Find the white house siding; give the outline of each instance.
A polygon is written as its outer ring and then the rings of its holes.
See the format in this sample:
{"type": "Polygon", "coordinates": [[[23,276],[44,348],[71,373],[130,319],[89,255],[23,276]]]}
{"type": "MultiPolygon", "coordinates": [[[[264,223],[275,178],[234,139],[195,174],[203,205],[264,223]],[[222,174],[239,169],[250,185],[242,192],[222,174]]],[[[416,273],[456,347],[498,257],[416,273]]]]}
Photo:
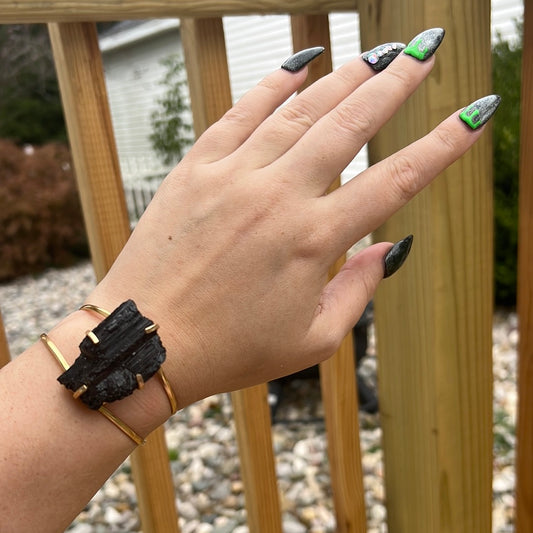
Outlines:
{"type": "Polygon", "coordinates": [[[499,35],[506,41],[516,43],[518,39],[516,28],[516,22],[522,20],[523,14],[523,0],[492,0],[491,18],[493,43],[497,40],[499,35]]]}
{"type": "Polygon", "coordinates": [[[161,174],[166,171],[152,149],[148,138],[152,130],[150,117],[165,89],[160,83],[166,71],[160,63],[161,59],[173,54],[182,52],[178,20],[167,21],[152,21],[128,29],[118,34],[101,39],[100,44],[102,51],[106,81],[114,129],[121,168],[125,181],[130,182],[149,176],[161,174]]]}
{"type": "MultiPolygon", "coordinates": [[[[148,138],[151,131],[150,115],[164,89],[158,83],[165,72],[158,61],[181,49],[178,20],[152,20],[130,28],[120,33],[101,39],[101,43],[114,127],[123,176],[127,182],[139,177],[165,172],[151,148],[148,138]]],[[[282,61],[292,53],[289,16],[242,16],[224,18],[224,24],[232,93],[234,102],[268,73],[279,67],[282,61]]],[[[360,53],[358,16],[354,13],[335,13],[330,16],[333,64],[335,68],[360,53]]],[[[499,33],[506,40],[516,40],[515,21],[521,19],[523,11],[523,0],[492,0],[492,32],[494,41],[499,33]]],[[[342,175],[345,180],[367,167],[366,151],[364,149],[342,175]]]]}

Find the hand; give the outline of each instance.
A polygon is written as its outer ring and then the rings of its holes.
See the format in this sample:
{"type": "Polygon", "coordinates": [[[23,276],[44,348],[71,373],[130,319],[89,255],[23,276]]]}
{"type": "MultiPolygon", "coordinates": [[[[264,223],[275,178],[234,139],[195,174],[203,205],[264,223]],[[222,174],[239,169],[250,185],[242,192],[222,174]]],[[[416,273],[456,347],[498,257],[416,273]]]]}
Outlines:
{"type": "MultiPolygon", "coordinates": [[[[165,369],[178,395],[180,407],[216,392],[239,389],[285,375],[320,362],[332,355],[364,309],[384,274],[383,258],[392,246],[388,243],[374,244],[350,259],[336,277],[328,282],[328,268],[354,243],[380,225],[472,145],[481,132],[470,128],[455,113],[422,139],[372,167],[336,191],[325,194],[331,184],[359,150],[371,138],[428,75],[434,62],[436,30],[422,34],[434,47],[421,57],[402,53],[377,75],[360,56],[317,82],[282,107],[277,109],[305,81],[306,67],[291,73],[283,68],[266,77],[202,137],[164,181],[115,264],[87,301],[112,309],[128,298],[134,299],[142,313],[160,324],[160,334],[169,354],[165,369]]],[[[415,38],[409,47],[420,47],[415,38]]]]}

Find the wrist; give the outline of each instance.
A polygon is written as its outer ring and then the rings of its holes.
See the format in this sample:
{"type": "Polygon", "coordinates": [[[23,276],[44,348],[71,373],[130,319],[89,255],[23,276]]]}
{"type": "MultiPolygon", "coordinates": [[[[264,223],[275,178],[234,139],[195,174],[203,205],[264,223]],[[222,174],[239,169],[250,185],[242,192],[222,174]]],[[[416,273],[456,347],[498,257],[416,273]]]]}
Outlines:
{"type": "MultiPolygon", "coordinates": [[[[178,410],[216,392],[214,368],[203,354],[211,352],[197,333],[196,324],[186,320],[187,313],[174,309],[168,301],[167,295],[156,288],[149,290],[134,290],[131,286],[129,291],[119,284],[116,278],[105,278],[86,299],[86,303],[95,304],[111,311],[117,308],[121,303],[129,298],[134,300],[142,314],[155,322],[159,325],[158,333],[167,353],[166,359],[162,367],[176,396],[178,410]]],[[[156,381],[160,384],[158,376],[148,382],[156,381]]]]}
{"type": "MultiPolygon", "coordinates": [[[[120,419],[136,433],[144,438],[165,421],[171,414],[170,403],[159,375],[156,373],[151,379],[147,380],[142,389],[138,389],[123,399],[106,404],[105,408],[112,414],[120,419]]],[[[49,334],[50,338],[61,352],[67,363],[71,366],[80,354],[79,345],[88,330],[93,330],[104,318],[91,312],[79,310],[71,314],[53,329],[49,334]]],[[[68,400],[78,403],[80,407],[92,411],[79,400],[73,398],[68,400]]],[[[65,388],[65,394],[72,395],[72,393],[65,388]]]]}

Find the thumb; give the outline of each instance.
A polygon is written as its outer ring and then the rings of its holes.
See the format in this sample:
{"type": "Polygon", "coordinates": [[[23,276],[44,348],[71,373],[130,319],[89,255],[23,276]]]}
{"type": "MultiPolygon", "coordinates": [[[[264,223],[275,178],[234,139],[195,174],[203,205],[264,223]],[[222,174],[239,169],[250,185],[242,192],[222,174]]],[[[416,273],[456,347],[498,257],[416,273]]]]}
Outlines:
{"type": "Polygon", "coordinates": [[[372,245],[353,256],[346,262],[338,273],[326,286],[322,294],[320,312],[318,319],[321,323],[319,327],[323,332],[327,332],[330,339],[332,335],[341,341],[361,316],[366,306],[373,296],[381,280],[394,274],[401,266],[410,252],[413,236],[409,236],[394,244],[384,242],[372,245]]]}

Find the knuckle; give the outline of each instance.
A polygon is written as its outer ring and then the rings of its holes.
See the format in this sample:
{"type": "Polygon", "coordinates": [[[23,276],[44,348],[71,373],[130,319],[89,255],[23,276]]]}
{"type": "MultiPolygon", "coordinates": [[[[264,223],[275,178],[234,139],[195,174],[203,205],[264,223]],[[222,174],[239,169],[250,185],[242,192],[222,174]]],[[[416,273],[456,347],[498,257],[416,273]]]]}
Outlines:
{"type": "Polygon", "coordinates": [[[421,184],[422,170],[420,165],[414,157],[409,157],[406,155],[398,155],[389,162],[389,167],[387,170],[391,176],[391,182],[393,191],[398,198],[403,202],[410,200],[421,188],[421,184]]]}
{"type": "Polygon", "coordinates": [[[244,105],[237,104],[228,110],[224,115],[222,119],[223,122],[234,124],[245,124],[250,123],[254,121],[254,111],[250,108],[244,105]]]}
{"type": "Polygon", "coordinates": [[[279,81],[271,75],[265,77],[258,82],[257,87],[264,89],[268,92],[278,93],[280,89],[281,85],[279,81]]]}
{"type": "Polygon", "coordinates": [[[281,126],[283,128],[287,126],[295,126],[299,129],[307,130],[315,123],[315,113],[311,106],[303,101],[296,100],[278,110],[277,114],[283,123],[281,126]]]}
{"type": "Polygon", "coordinates": [[[376,122],[375,117],[372,111],[369,107],[356,100],[351,102],[346,102],[334,110],[332,117],[337,127],[344,131],[352,138],[367,138],[374,130],[376,122]]]}
{"type": "Polygon", "coordinates": [[[457,137],[456,133],[452,132],[450,128],[445,125],[441,125],[441,126],[434,130],[433,133],[440,148],[448,152],[454,153],[458,151],[457,137]]]}
{"type": "Polygon", "coordinates": [[[306,260],[319,258],[324,255],[329,238],[321,225],[311,223],[307,220],[307,224],[303,227],[305,228],[296,239],[295,252],[296,257],[306,260]]]}

